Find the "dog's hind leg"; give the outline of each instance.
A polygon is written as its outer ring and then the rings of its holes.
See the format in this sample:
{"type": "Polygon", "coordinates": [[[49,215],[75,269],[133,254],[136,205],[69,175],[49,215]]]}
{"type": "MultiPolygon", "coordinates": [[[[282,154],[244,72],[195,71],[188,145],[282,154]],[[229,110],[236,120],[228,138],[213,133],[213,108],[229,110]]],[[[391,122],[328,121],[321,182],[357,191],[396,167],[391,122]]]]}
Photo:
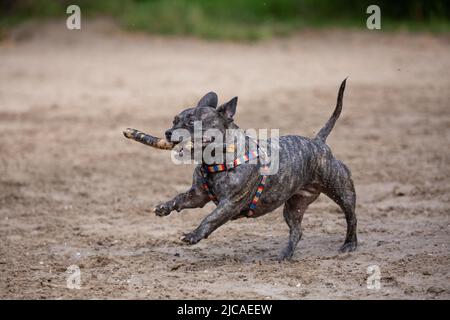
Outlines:
{"type": "Polygon", "coordinates": [[[344,212],[347,224],[347,231],[345,240],[339,251],[342,252],[349,252],[354,251],[357,247],[357,221],[355,213],[356,194],[349,169],[340,161],[336,160],[332,160],[331,170],[324,184],[323,191],[326,195],[339,205],[339,206],[344,212]]]}
{"type": "Polygon", "coordinates": [[[316,190],[306,188],[299,191],[299,194],[294,195],[286,202],[284,207],[283,214],[285,220],[289,227],[290,231],[289,239],[288,243],[281,253],[278,258],[279,261],[284,260],[288,260],[292,258],[294,252],[298,242],[300,241],[302,235],[301,224],[303,217],[304,213],[309,205],[316,200],[320,193],[316,190]]]}

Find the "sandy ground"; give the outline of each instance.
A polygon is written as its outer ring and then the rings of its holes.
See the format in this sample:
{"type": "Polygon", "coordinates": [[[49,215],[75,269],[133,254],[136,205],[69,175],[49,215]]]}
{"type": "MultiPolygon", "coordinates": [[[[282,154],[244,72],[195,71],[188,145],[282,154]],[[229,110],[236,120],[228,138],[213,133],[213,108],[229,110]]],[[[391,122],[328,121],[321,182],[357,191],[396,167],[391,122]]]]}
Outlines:
{"type": "Polygon", "coordinates": [[[450,299],[450,149],[450,37],[446,36],[400,34],[366,31],[304,31],[290,38],[252,44],[221,43],[123,33],[107,21],[84,22],[82,31],[67,31],[63,22],[23,26],[15,31],[0,46],[0,297],[5,298],[148,298],[375,299],[397,298],[450,299]],[[189,188],[193,166],[174,166],[168,152],[151,149],[122,137],[123,128],[134,127],[160,136],[170,126],[173,116],[210,90],[218,92],[221,101],[239,95],[237,122],[242,128],[279,128],[282,134],[313,135],[332,113],[340,80],[349,75],[343,113],[328,141],[336,156],[352,169],[358,195],[359,249],[352,254],[337,254],[345,234],[345,218],[334,203],[322,195],[307,211],[303,224],[304,234],[292,262],[279,263],[274,260],[287,241],[288,231],[280,208],[263,218],[231,221],[196,246],[185,246],[178,240],[182,233],[193,229],[214,206],[190,210],[163,218],[156,217],[150,212],[151,206],[189,188]],[[367,266],[379,265],[381,281],[380,290],[369,290],[366,285],[367,266]],[[81,290],[66,288],[67,268],[75,264],[81,269],[81,290]]]}

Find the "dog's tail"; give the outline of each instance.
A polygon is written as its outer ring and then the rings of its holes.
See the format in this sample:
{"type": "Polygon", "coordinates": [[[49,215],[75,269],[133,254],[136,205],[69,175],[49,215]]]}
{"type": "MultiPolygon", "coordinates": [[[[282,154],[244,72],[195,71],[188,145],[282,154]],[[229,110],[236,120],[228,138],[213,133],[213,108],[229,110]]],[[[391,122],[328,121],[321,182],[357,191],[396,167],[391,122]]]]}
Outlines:
{"type": "Polygon", "coordinates": [[[326,139],[331,132],[335,124],[341,113],[342,109],[343,96],[344,94],[346,82],[347,78],[345,78],[341,84],[339,90],[337,99],[337,103],[334,111],[332,115],[325,125],[321,128],[319,132],[316,136],[317,139],[319,139],[325,143],[326,139]]]}

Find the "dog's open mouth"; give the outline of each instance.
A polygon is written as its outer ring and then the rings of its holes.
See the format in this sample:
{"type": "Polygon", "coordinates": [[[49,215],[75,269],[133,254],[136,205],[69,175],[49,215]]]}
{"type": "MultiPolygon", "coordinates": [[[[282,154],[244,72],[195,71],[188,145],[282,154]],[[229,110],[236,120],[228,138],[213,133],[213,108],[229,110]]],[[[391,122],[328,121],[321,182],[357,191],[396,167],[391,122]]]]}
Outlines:
{"type": "Polygon", "coordinates": [[[195,138],[191,136],[190,138],[185,139],[184,140],[182,136],[179,141],[173,141],[174,146],[174,150],[178,151],[179,156],[182,156],[187,153],[191,153],[194,148],[199,148],[203,149],[204,148],[211,143],[213,143],[215,139],[203,135],[201,138],[195,138]]]}
{"type": "MultiPolygon", "coordinates": [[[[197,144],[195,139],[191,135],[191,138],[186,140],[181,138],[177,141],[169,141],[164,138],[160,138],[147,134],[135,129],[127,128],[123,133],[125,137],[139,142],[157,149],[170,150],[174,150],[178,152],[181,157],[186,152],[191,152],[193,148],[197,145],[203,148],[210,144],[215,142],[215,138],[204,135],[199,140],[197,144]]],[[[224,149],[228,152],[234,152],[235,148],[234,144],[230,145],[224,144],[224,149]]]]}
{"type": "Polygon", "coordinates": [[[175,146],[181,147],[181,146],[186,149],[190,149],[194,147],[194,146],[205,147],[210,144],[215,142],[215,138],[213,137],[209,137],[203,134],[201,138],[195,138],[191,136],[190,139],[185,139],[184,137],[180,137],[180,139],[176,141],[169,140],[168,143],[172,144],[175,148],[175,146]]]}

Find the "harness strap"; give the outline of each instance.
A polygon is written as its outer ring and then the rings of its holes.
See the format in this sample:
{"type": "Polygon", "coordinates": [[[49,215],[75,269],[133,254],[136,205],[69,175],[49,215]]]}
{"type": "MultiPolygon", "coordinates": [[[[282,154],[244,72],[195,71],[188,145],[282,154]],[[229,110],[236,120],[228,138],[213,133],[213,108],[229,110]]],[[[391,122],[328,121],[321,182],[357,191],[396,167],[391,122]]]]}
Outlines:
{"type": "Polygon", "coordinates": [[[207,172],[211,173],[220,172],[232,169],[242,164],[254,159],[258,158],[258,153],[255,151],[253,151],[236,159],[233,162],[226,165],[225,164],[209,165],[205,166],[207,172]]]}
{"type": "Polygon", "coordinates": [[[207,174],[203,167],[201,167],[202,178],[202,182],[203,188],[207,193],[211,201],[213,201],[216,205],[218,204],[218,200],[216,196],[214,195],[209,187],[207,180],[207,174]]]}
{"type": "MultiPolygon", "coordinates": [[[[218,199],[213,193],[211,189],[208,184],[207,177],[207,173],[215,173],[224,171],[232,169],[242,164],[259,157],[257,152],[253,151],[248,154],[243,156],[236,159],[231,163],[227,165],[223,164],[203,166],[201,167],[202,179],[202,184],[204,189],[207,193],[211,201],[213,201],[217,206],[218,202],[218,199]]],[[[248,214],[249,217],[254,215],[257,204],[265,187],[267,175],[262,175],[261,179],[258,185],[257,190],[250,204],[248,214]]]]}
{"type": "Polygon", "coordinates": [[[267,175],[263,175],[259,184],[255,195],[249,207],[249,211],[248,216],[252,216],[254,215],[254,211],[262,193],[265,187],[265,184],[267,179],[267,175]]]}

